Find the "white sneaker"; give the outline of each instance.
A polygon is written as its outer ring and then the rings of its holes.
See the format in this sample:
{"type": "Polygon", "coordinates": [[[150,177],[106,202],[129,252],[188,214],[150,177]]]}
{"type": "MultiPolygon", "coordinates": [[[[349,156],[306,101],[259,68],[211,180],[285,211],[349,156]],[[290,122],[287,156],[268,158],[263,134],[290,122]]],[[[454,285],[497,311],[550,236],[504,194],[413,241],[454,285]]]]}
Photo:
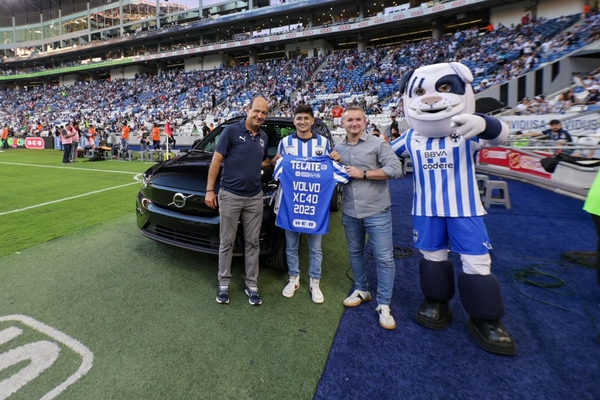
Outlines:
{"type": "Polygon", "coordinates": [[[386,305],[380,305],[375,309],[379,314],[379,322],[381,326],[385,329],[392,330],[396,328],[396,324],[394,318],[391,314],[390,306],[386,305]]]}
{"type": "Polygon", "coordinates": [[[363,302],[368,301],[372,299],[371,295],[369,291],[354,290],[354,292],[348,297],[343,301],[343,305],[350,307],[354,307],[359,305],[363,302]]]}
{"type": "Polygon", "coordinates": [[[324,297],[322,291],[320,290],[319,283],[319,279],[310,278],[310,289],[312,297],[313,302],[318,303],[320,303],[319,304],[324,302],[324,297]]]}
{"type": "Polygon", "coordinates": [[[282,294],[284,297],[291,298],[299,287],[299,276],[291,276],[290,274],[288,284],[283,288],[282,294]]]}

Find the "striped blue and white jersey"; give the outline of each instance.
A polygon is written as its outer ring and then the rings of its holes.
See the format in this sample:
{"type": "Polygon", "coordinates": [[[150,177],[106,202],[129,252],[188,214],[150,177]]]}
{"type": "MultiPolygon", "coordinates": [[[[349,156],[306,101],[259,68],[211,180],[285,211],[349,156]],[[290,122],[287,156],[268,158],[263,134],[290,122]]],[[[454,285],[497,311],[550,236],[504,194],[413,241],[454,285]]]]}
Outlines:
{"type": "Polygon", "coordinates": [[[278,145],[278,154],[283,156],[284,154],[306,157],[315,157],[323,155],[329,155],[331,151],[329,142],[325,137],[313,133],[312,137],[310,139],[304,140],[298,137],[297,133],[293,133],[293,134],[283,138],[278,145]]]}
{"type": "Polygon", "coordinates": [[[350,178],[342,165],[332,160],[328,156],[308,157],[285,155],[277,161],[273,178],[280,181],[281,202],[277,212],[276,224],[283,229],[295,232],[314,234],[324,234],[328,232],[330,204],[337,183],[347,183],[350,178]]]}
{"type": "Polygon", "coordinates": [[[462,136],[455,134],[441,138],[429,138],[421,135],[413,129],[410,129],[390,144],[398,156],[410,156],[413,166],[414,193],[412,210],[412,214],[418,216],[453,217],[468,217],[485,215],[486,212],[482,204],[475,176],[476,152],[482,148],[477,137],[466,141],[462,136]]]}

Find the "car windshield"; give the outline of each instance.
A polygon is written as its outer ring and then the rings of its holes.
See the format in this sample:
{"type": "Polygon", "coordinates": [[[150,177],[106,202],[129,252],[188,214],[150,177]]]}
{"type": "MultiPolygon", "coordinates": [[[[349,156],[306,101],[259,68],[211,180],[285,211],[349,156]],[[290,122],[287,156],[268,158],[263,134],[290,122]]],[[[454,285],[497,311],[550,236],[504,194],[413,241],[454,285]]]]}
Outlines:
{"type": "MultiPolygon", "coordinates": [[[[272,159],[277,153],[278,145],[281,139],[296,131],[292,122],[276,121],[278,122],[267,121],[261,128],[268,135],[268,154],[272,159]]],[[[221,134],[225,127],[232,123],[238,123],[235,121],[228,123],[224,123],[218,126],[204,139],[194,146],[193,151],[199,151],[214,152],[220,138],[221,134]]]]}

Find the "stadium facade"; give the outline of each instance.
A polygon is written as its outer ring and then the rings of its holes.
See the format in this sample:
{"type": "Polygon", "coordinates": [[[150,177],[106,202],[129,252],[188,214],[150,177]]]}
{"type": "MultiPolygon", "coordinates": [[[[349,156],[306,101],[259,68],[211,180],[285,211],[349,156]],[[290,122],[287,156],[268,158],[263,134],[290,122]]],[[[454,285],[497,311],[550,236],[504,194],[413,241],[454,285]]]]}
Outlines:
{"type": "Polygon", "coordinates": [[[533,1],[461,0],[442,2],[425,2],[413,1],[403,4],[390,0],[378,2],[337,0],[298,0],[290,2],[271,0],[226,1],[212,0],[188,0],[186,5],[174,1],[144,0],[8,0],[0,3],[0,87],[17,88],[46,85],[69,85],[77,82],[104,79],[132,78],[137,74],[158,72],[171,69],[205,70],[271,59],[319,56],[335,50],[353,48],[363,51],[371,47],[392,45],[405,41],[421,40],[475,27],[482,30],[488,25],[520,23],[521,17],[527,14],[552,18],[581,12],[584,1],[564,2],[559,0],[533,1]]]}

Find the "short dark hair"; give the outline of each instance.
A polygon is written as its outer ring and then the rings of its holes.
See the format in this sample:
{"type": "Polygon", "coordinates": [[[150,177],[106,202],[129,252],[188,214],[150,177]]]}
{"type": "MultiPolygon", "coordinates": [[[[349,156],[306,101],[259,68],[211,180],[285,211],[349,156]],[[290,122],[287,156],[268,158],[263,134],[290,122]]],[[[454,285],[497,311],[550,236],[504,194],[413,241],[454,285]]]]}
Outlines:
{"type": "Polygon", "coordinates": [[[295,116],[298,114],[302,113],[309,114],[313,119],[314,117],[314,113],[312,107],[308,105],[304,104],[300,104],[295,108],[294,115],[295,116]]]}
{"type": "Polygon", "coordinates": [[[552,119],[554,120],[550,120],[549,125],[561,124],[561,121],[556,119],[552,119]]]}

